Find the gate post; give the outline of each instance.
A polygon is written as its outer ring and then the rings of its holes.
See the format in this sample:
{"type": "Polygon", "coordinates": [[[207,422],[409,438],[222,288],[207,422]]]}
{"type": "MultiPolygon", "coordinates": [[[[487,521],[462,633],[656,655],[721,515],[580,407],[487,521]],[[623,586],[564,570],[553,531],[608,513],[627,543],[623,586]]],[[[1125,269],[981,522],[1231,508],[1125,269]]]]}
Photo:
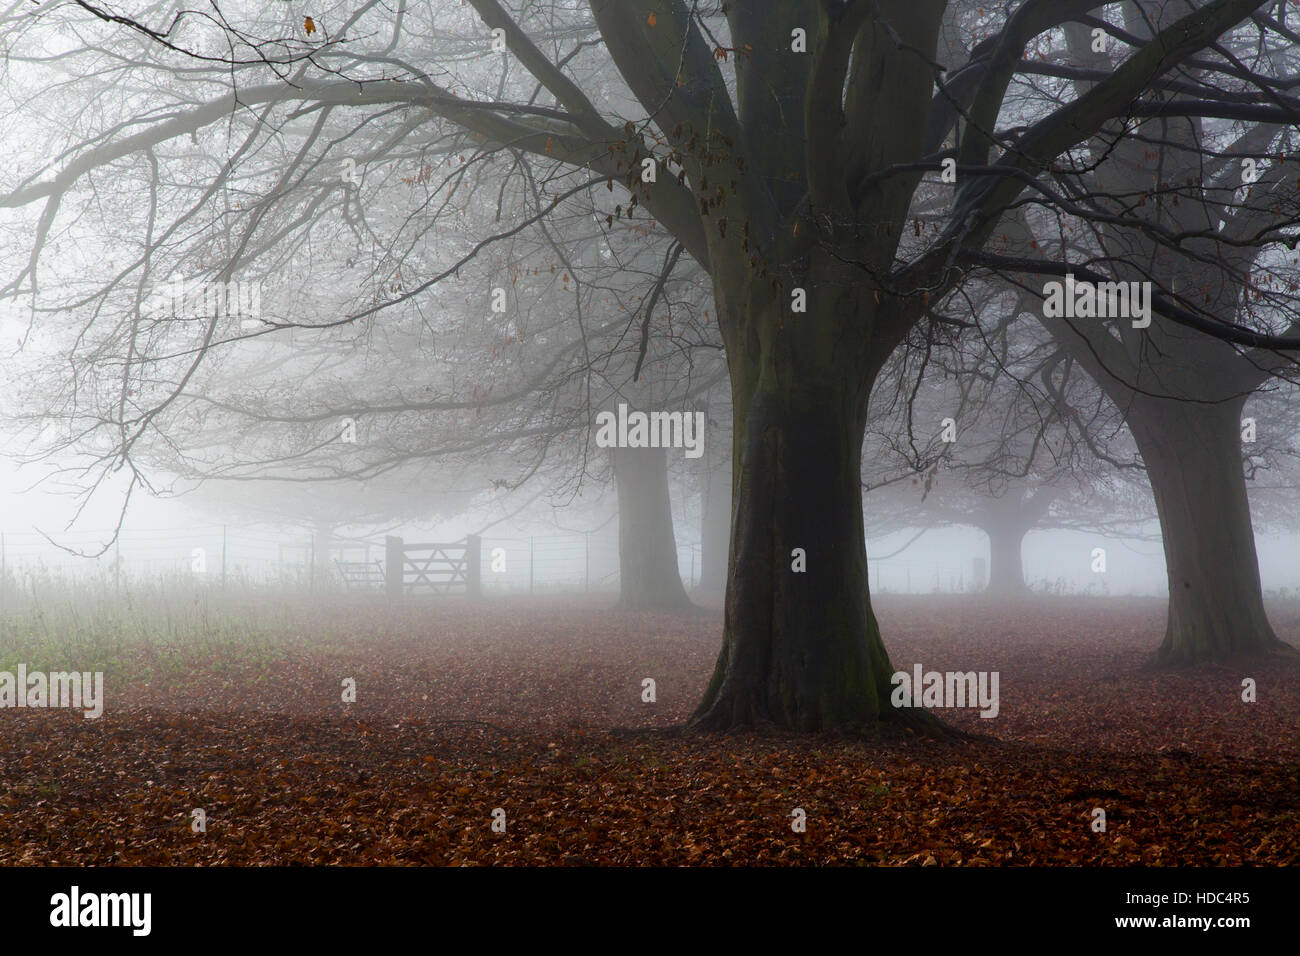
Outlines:
{"type": "Polygon", "coordinates": [[[404,562],[403,538],[389,535],[385,539],[385,578],[387,597],[393,601],[398,601],[403,597],[404,562]]]}
{"type": "Polygon", "coordinates": [[[467,538],[466,558],[467,570],[467,594],[474,599],[482,596],[481,579],[481,536],[471,533],[467,538]]]}

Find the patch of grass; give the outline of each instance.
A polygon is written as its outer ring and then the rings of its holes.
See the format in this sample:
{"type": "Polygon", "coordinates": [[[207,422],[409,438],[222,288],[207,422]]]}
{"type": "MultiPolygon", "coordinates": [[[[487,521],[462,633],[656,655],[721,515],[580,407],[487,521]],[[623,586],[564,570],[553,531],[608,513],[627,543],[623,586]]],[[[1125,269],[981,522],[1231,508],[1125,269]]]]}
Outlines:
{"type": "Polygon", "coordinates": [[[295,643],[285,602],[247,602],[189,586],[170,590],[159,588],[123,589],[122,593],[51,587],[40,588],[16,601],[11,596],[0,616],[0,670],[15,671],[21,663],[30,671],[103,671],[149,682],[238,673],[250,667],[262,668],[288,659],[295,643]]]}

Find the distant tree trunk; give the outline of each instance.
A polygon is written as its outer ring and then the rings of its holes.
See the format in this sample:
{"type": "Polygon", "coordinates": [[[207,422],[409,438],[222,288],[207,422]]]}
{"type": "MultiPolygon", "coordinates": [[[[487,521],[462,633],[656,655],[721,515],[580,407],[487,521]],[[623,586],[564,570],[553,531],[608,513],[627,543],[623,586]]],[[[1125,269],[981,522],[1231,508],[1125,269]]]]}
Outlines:
{"type": "Polygon", "coordinates": [[[990,521],[983,528],[989,540],[990,552],[990,566],[987,593],[1000,596],[1014,596],[1024,594],[1028,591],[1023,572],[1022,550],[1023,540],[1029,529],[1025,522],[1002,521],[990,521]]]}
{"type": "Polygon", "coordinates": [[[1213,660],[1287,647],[1277,638],[1264,612],[1258,563],[1240,450],[1240,400],[1206,405],[1137,397],[1127,419],[1147,468],[1161,523],[1169,586],[1169,608],[1166,635],[1156,657],[1158,663],[1173,664],[1213,660]]]}
{"type": "Polygon", "coordinates": [[[615,448],[611,451],[619,505],[620,606],[627,608],[685,608],[691,605],[681,580],[669,497],[666,448],[615,448]]]}
{"type": "Polygon", "coordinates": [[[1014,596],[1028,593],[1028,588],[1024,576],[1022,555],[1023,539],[1047,514],[1058,493],[1049,485],[1039,485],[1031,491],[1025,482],[1013,482],[1001,496],[987,498],[978,526],[988,535],[990,548],[990,569],[986,593],[1002,596],[1014,596]]]}
{"type": "Polygon", "coordinates": [[[706,472],[701,519],[701,578],[697,589],[699,594],[707,599],[719,600],[725,595],[730,549],[731,509],[731,475],[728,461],[713,468],[713,462],[706,472]]]}

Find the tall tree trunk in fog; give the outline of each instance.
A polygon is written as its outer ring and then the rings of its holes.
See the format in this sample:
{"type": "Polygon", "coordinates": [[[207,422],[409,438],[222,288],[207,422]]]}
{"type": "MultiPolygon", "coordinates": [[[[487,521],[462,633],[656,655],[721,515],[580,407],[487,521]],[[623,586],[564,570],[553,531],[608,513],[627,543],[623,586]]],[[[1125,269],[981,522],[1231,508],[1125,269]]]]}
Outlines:
{"type": "Polygon", "coordinates": [[[766,721],[803,730],[856,726],[884,718],[914,716],[890,707],[892,667],[870,604],[862,506],[861,454],[870,388],[889,349],[880,347],[892,316],[875,306],[876,291],[836,255],[813,252],[808,272],[796,277],[794,285],[811,291],[816,315],[782,321],[790,294],[761,279],[723,288],[720,302],[740,301],[757,311],[748,324],[763,331],[754,341],[729,343],[729,367],[733,393],[735,498],[723,645],[712,680],[694,718],[698,727],[715,728],[766,721]]]}
{"type": "Polygon", "coordinates": [[[1024,538],[1047,513],[1056,495],[1050,486],[1041,486],[1030,492],[1021,485],[1013,484],[1003,496],[988,499],[983,510],[983,518],[977,524],[988,535],[990,550],[990,566],[987,593],[1000,596],[1014,596],[1028,593],[1028,588],[1024,576],[1022,551],[1024,538]]]}
{"type": "Polygon", "coordinates": [[[666,448],[612,448],[611,453],[619,503],[620,604],[624,608],[655,608],[672,609],[688,607],[690,603],[681,580],[669,494],[666,448]]]}
{"type": "Polygon", "coordinates": [[[735,113],[712,52],[694,30],[686,4],[654,2],[652,18],[637,4],[597,0],[591,5],[608,50],[642,104],[652,104],[661,128],[669,129],[693,183],[689,209],[700,225],[677,233],[708,266],[728,361],[733,415],[733,515],[723,643],[712,680],[692,720],[708,730],[764,721],[806,730],[859,725],[902,713],[889,706],[891,668],[869,600],[859,471],[869,389],[885,359],[923,312],[919,294],[875,279],[890,272],[919,172],[905,171],[858,189],[865,171],[918,160],[925,150],[924,122],[935,83],[930,65],[945,4],[932,0],[890,0],[835,9],[807,3],[774,18],[770,4],[738,0],[731,10],[732,44],[746,51],[737,78],[735,113]],[[791,55],[791,23],[807,29],[810,55],[791,55]]]}
{"type": "Polygon", "coordinates": [[[869,601],[860,462],[870,389],[883,363],[921,312],[921,298],[882,287],[879,277],[889,272],[916,181],[911,172],[883,179],[852,199],[848,151],[875,168],[911,161],[924,150],[924,129],[914,119],[928,109],[934,79],[922,51],[933,52],[943,9],[941,2],[882,2],[888,28],[862,5],[834,23],[824,7],[818,14],[819,53],[812,59],[790,58],[789,25],[763,5],[745,1],[734,42],[755,51],[740,79],[751,116],[782,116],[780,128],[752,128],[744,160],[758,164],[791,216],[803,201],[812,212],[796,226],[773,221],[773,208],[754,191],[743,208],[713,210],[706,223],[715,296],[728,359],[733,415],[733,522],[723,641],[712,679],[692,721],[709,730],[766,721],[802,730],[861,726],[884,718],[913,719],[920,713],[889,706],[893,670],[869,601]],[[853,52],[846,113],[864,119],[849,124],[839,109],[853,52]],[[761,261],[745,235],[765,237],[761,261]]]}
{"type": "Polygon", "coordinates": [[[721,462],[710,462],[705,471],[701,513],[701,575],[697,591],[705,600],[719,600],[725,595],[729,560],[732,498],[730,461],[725,456],[721,462]]]}
{"type": "Polygon", "coordinates": [[[982,527],[989,539],[990,553],[989,581],[986,589],[989,594],[1000,596],[1015,596],[1028,592],[1023,572],[1022,551],[1023,540],[1029,529],[1024,523],[988,523],[982,527]]]}
{"type": "MultiPolygon", "coordinates": [[[[1169,610],[1165,637],[1156,654],[1156,662],[1172,664],[1216,659],[1282,647],[1265,615],[1240,444],[1240,417],[1244,401],[1281,362],[1278,354],[1262,348],[1245,350],[1161,317],[1140,328],[1129,322],[1066,321],[1035,311],[1055,339],[1087,370],[1123,412],[1148,471],[1160,520],[1168,574],[1169,610]]],[[[1207,169],[1201,148],[1207,133],[1195,116],[1173,121],[1163,129],[1158,169],[1153,172],[1145,139],[1100,137],[1091,142],[1096,187],[1111,196],[1154,193],[1158,201],[1145,207],[1155,227],[1144,230],[1120,229],[1112,224],[1100,228],[1110,272],[1119,280],[1152,280],[1183,295],[1192,289],[1202,311],[1233,321],[1250,301],[1239,277],[1251,274],[1260,249],[1248,240],[1267,218],[1270,203],[1243,208],[1235,201],[1163,202],[1157,197],[1177,183],[1214,178],[1223,167],[1207,169]],[[1170,256],[1160,232],[1194,237],[1179,245],[1189,256],[1170,256]]],[[[1095,49],[1087,25],[1075,23],[1065,28],[1072,59],[1098,77],[1114,69],[1108,54],[1095,49]]],[[[1236,155],[1265,150],[1275,131],[1263,124],[1232,143],[1221,154],[1230,176],[1239,173],[1236,155]]],[[[1144,33],[1157,6],[1149,1],[1123,7],[1128,30],[1144,33]]],[[[1278,164],[1250,188],[1258,194],[1275,187],[1289,196],[1291,185],[1278,164]]],[[[1021,217],[1002,223],[1024,252],[1034,241],[1021,217]]],[[[1093,85],[1090,79],[1076,82],[1082,91],[1093,85]]]]}
{"type": "Polygon", "coordinates": [[[1054,335],[1084,364],[1122,410],[1146,468],[1158,511],[1168,576],[1169,608],[1165,637],[1156,654],[1157,663],[1188,663],[1288,647],[1277,639],[1265,612],[1240,444],[1241,412],[1245,397],[1264,377],[1251,358],[1237,355],[1230,346],[1184,330],[1162,329],[1158,353],[1167,357],[1155,372],[1138,363],[1126,364],[1126,355],[1099,334],[1091,333],[1085,346],[1079,333],[1055,325],[1054,335]],[[1171,392],[1205,396],[1199,401],[1160,396],[1171,392]],[[1103,356],[1098,362],[1089,346],[1103,356]]]}
{"type": "Polygon", "coordinates": [[[864,430],[868,376],[850,360],[839,364],[835,375],[813,373],[804,361],[827,344],[812,330],[805,336],[774,337],[759,364],[731,360],[735,385],[737,497],[725,615],[724,642],[712,681],[695,718],[700,726],[718,728],[767,720],[805,730],[868,723],[887,714],[892,669],[869,601],[860,476],[861,443],[864,430]]]}
{"type": "Polygon", "coordinates": [[[1271,628],[1263,606],[1260,576],[1240,447],[1241,400],[1205,405],[1138,397],[1127,418],[1147,468],[1161,523],[1169,589],[1169,605],[1166,635],[1157,653],[1158,662],[1173,664],[1215,659],[1285,647],[1271,628]]]}

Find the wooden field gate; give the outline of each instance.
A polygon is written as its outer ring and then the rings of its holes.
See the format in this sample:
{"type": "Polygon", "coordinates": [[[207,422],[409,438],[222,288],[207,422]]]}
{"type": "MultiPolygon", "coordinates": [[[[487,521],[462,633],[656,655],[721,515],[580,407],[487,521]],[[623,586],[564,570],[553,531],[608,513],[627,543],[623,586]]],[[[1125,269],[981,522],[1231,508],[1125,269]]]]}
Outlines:
{"type": "Polygon", "coordinates": [[[384,572],[386,593],[391,600],[399,600],[409,594],[432,593],[462,593],[472,597],[480,597],[482,593],[481,568],[481,538],[477,535],[470,535],[461,541],[448,543],[405,543],[401,537],[386,536],[384,572]]]}

